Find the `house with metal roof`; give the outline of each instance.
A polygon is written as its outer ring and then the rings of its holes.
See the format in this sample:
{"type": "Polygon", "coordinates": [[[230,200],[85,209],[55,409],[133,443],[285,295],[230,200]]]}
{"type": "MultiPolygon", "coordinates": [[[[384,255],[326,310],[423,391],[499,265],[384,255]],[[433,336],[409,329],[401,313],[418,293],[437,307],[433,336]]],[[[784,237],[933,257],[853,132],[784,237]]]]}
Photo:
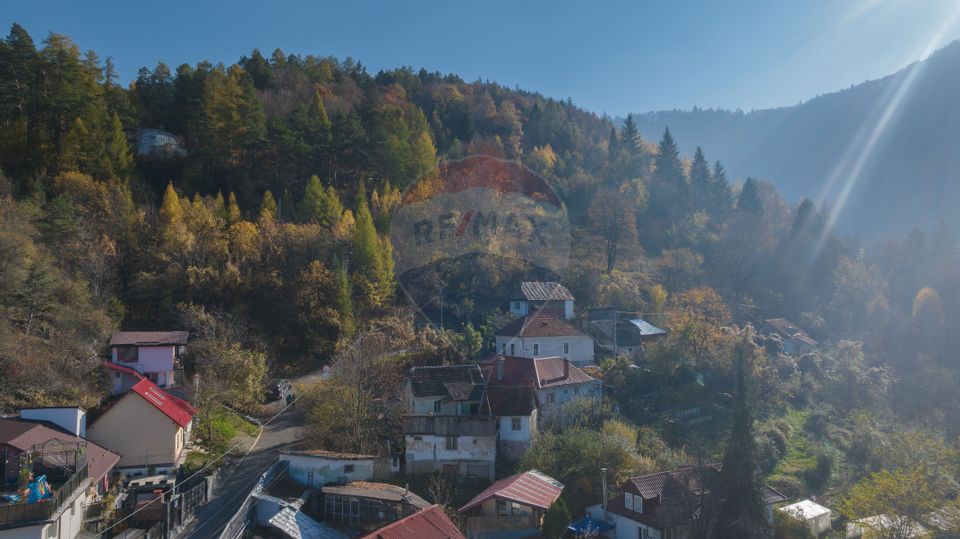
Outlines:
{"type": "MultiPolygon", "coordinates": [[[[609,499],[605,503],[587,508],[587,516],[592,519],[609,523],[614,527],[602,534],[612,539],[635,539],[639,537],[653,539],[665,539],[669,537],[683,537],[688,523],[672,521],[668,514],[663,514],[659,509],[669,502],[672,496],[683,489],[697,496],[709,492],[710,484],[718,479],[721,467],[718,463],[699,466],[691,466],[628,478],[621,486],[621,494],[609,499]]],[[[786,500],[786,496],[768,486],[764,486],[763,496],[768,522],[773,523],[773,506],[786,500]]]]}
{"type": "Polygon", "coordinates": [[[457,511],[466,518],[467,535],[472,538],[495,539],[506,539],[523,537],[538,534],[542,525],[543,516],[550,507],[560,496],[564,487],[562,483],[537,470],[530,470],[497,481],[476,496],[457,511]]]}
{"type": "Polygon", "coordinates": [[[806,524],[808,528],[816,535],[824,533],[831,529],[831,518],[832,512],[830,508],[821,505],[809,499],[805,499],[798,502],[778,508],[778,510],[788,516],[806,524]]]}
{"type": "Polygon", "coordinates": [[[563,319],[573,319],[574,298],[568,289],[559,282],[534,282],[521,282],[518,292],[509,301],[509,312],[515,316],[520,317],[539,312],[548,313],[563,319]]]}
{"type": "Polygon", "coordinates": [[[125,394],[106,408],[88,429],[88,438],[122,455],[117,469],[129,476],[157,475],[171,472],[177,468],[185,455],[184,449],[189,441],[196,409],[187,402],[159,388],[147,378],[142,378],[125,394]]]}
{"type": "Polygon", "coordinates": [[[815,348],[819,343],[811,337],[801,328],[789,320],[782,318],[776,319],[768,319],[764,321],[767,329],[773,333],[777,334],[783,340],[785,353],[790,354],[801,353],[815,348]]]}
{"type": "Polygon", "coordinates": [[[355,530],[372,531],[428,508],[432,505],[406,488],[384,483],[360,481],[356,481],[341,485],[329,485],[321,488],[323,521],[355,530]]]}
{"type": "Polygon", "coordinates": [[[362,539],[467,539],[450,519],[439,505],[434,505],[428,508],[398,520],[360,538],[362,539]]]}
{"type": "Polygon", "coordinates": [[[109,344],[111,351],[110,363],[126,369],[112,369],[112,391],[114,395],[121,394],[128,390],[136,382],[135,376],[128,371],[134,371],[144,376],[161,388],[175,387],[179,383],[183,370],[180,360],[185,352],[189,334],[185,331],[117,331],[112,334],[109,344]]]}
{"type": "Polygon", "coordinates": [[[556,356],[565,358],[579,366],[594,365],[594,339],[563,319],[549,313],[535,312],[524,316],[495,331],[495,346],[498,353],[505,355],[535,358],[556,356]]]}
{"type": "Polygon", "coordinates": [[[643,360],[643,347],[660,339],[667,335],[667,331],[654,325],[647,321],[634,315],[626,314],[615,308],[604,307],[588,309],[586,330],[595,340],[597,348],[611,355],[626,355],[636,361],[643,360]]]}

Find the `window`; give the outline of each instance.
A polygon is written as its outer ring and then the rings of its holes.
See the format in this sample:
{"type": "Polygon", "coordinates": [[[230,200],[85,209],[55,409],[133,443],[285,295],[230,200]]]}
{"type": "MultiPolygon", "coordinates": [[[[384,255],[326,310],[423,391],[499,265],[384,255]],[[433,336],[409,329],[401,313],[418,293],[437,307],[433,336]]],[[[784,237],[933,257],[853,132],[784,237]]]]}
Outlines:
{"type": "Polygon", "coordinates": [[[624,504],[625,508],[630,509],[633,507],[634,498],[633,494],[629,492],[625,492],[624,495],[624,504]]]}
{"type": "Polygon", "coordinates": [[[480,404],[478,403],[471,403],[469,406],[469,413],[472,414],[479,414],[480,412],[480,404]]]}
{"type": "Polygon", "coordinates": [[[512,417],[511,420],[511,427],[512,431],[520,431],[521,429],[521,418],[519,417],[512,417]]]}
{"type": "Polygon", "coordinates": [[[442,401],[438,400],[434,402],[434,406],[433,407],[434,413],[440,413],[442,409],[442,401]]]}
{"type": "Polygon", "coordinates": [[[539,343],[534,343],[533,346],[533,352],[534,356],[539,355],[539,343]]]}
{"type": "Polygon", "coordinates": [[[114,375],[115,378],[118,379],[121,377],[121,373],[119,372],[115,372],[114,375]]]}
{"type": "Polygon", "coordinates": [[[516,301],[514,302],[512,302],[512,309],[515,310],[519,310],[520,308],[520,302],[516,301]]]}
{"type": "Polygon", "coordinates": [[[563,345],[563,354],[565,355],[569,354],[569,344],[568,342],[564,342],[563,345]]]}
{"type": "Polygon", "coordinates": [[[634,508],[633,506],[634,511],[638,512],[639,513],[643,513],[643,497],[638,495],[634,497],[634,508]]]}
{"type": "Polygon", "coordinates": [[[138,350],[136,346],[120,346],[116,347],[117,362],[132,363],[136,363],[138,360],[138,350]]]}
{"type": "Polygon", "coordinates": [[[449,436],[451,437],[446,437],[446,450],[458,450],[458,438],[454,436],[449,436]]]}
{"type": "Polygon", "coordinates": [[[515,355],[515,345],[514,343],[510,343],[510,355],[515,355]]]}
{"type": "Polygon", "coordinates": [[[354,473],[355,468],[355,464],[350,464],[348,465],[344,465],[343,469],[343,473],[347,474],[352,473],[354,473]]]}
{"type": "Polygon", "coordinates": [[[509,516],[509,510],[508,505],[506,501],[501,499],[496,499],[496,511],[498,516],[509,516]]]}
{"type": "Polygon", "coordinates": [[[506,354],[506,349],[507,345],[504,341],[504,343],[502,343],[502,347],[501,352],[502,354],[506,354]]]}

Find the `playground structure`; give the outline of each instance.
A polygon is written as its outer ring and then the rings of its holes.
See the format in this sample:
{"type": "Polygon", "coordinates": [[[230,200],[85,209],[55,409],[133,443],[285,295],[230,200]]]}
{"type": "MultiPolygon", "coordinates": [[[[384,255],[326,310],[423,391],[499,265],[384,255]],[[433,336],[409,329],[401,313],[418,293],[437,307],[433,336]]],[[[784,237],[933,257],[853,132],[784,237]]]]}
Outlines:
{"type": "Polygon", "coordinates": [[[16,456],[17,475],[20,479],[12,492],[8,491],[0,497],[0,525],[8,523],[29,520],[42,520],[55,512],[70,495],[87,480],[86,441],[63,441],[54,439],[36,444],[16,456]]]}

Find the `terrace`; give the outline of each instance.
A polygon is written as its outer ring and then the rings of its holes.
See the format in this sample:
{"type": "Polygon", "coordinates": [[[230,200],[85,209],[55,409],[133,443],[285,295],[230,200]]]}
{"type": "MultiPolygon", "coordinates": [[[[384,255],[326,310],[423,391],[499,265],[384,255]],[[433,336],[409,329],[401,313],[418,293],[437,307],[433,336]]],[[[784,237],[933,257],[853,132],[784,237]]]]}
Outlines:
{"type": "Polygon", "coordinates": [[[49,520],[53,518],[65,504],[71,500],[76,492],[86,485],[88,478],[85,442],[64,442],[57,439],[33,446],[17,455],[17,474],[24,478],[21,485],[0,489],[0,526],[13,526],[49,520]],[[30,487],[37,488],[37,484],[29,485],[25,473],[19,473],[25,469],[32,473],[32,481],[45,476],[49,491],[36,496],[38,499],[31,500],[30,487]]]}

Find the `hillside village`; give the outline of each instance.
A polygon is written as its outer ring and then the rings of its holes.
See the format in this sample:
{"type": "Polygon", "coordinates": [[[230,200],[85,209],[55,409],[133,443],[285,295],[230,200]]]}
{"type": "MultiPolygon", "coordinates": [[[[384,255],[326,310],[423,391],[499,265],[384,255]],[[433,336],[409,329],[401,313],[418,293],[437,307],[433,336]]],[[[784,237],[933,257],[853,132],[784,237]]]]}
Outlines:
{"type": "MultiPolygon", "coordinates": [[[[494,354],[475,362],[413,366],[404,373],[401,391],[395,396],[402,444],[384,443],[376,454],[358,454],[313,446],[307,437],[281,447],[218,537],[238,536],[343,539],[359,536],[397,539],[462,538],[494,539],[600,535],[615,539],[685,537],[698,523],[677,515],[670,501],[699,494],[717,486],[720,464],[687,465],[632,475],[633,470],[621,470],[622,484],[617,484],[602,460],[591,463],[602,482],[602,495],[574,514],[559,499],[566,485],[537,469],[524,469],[523,457],[542,431],[616,405],[606,393],[595,357],[609,357],[621,347],[636,369],[643,369],[644,344],[669,333],[639,318],[620,319],[619,309],[593,309],[578,313],[572,293],[558,282],[521,282],[519,295],[504,302],[515,319],[494,332],[494,354]],[[410,484],[420,485],[429,500],[411,490],[410,484]]],[[[182,359],[189,345],[188,331],[122,331],[113,333],[103,365],[111,392],[93,416],[81,407],[21,408],[16,416],[0,419],[0,444],[6,491],[0,510],[0,537],[134,537],[138,531],[149,537],[180,537],[199,508],[224,492],[218,492],[216,467],[187,468],[187,455],[203,446],[195,441],[197,410],[189,401],[198,388],[187,384],[182,359]]],[[[767,520],[773,526],[775,511],[820,534],[830,531],[832,511],[809,500],[796,501],[767,484],[762,494],[767,520]]],[[[789,350],[812,350],[818,343],[785,319],[770,319],[766,327],[789,350]]],[[[663,419],[681,424],[709,422],[692,403],[662,407],[663,419]]],[[[282,383],[276,397],[279,414],[295,414],[296,390],[282,383]]],[[[857,523],[849,523],[847,537],[863,532],[857,523]]]]}

